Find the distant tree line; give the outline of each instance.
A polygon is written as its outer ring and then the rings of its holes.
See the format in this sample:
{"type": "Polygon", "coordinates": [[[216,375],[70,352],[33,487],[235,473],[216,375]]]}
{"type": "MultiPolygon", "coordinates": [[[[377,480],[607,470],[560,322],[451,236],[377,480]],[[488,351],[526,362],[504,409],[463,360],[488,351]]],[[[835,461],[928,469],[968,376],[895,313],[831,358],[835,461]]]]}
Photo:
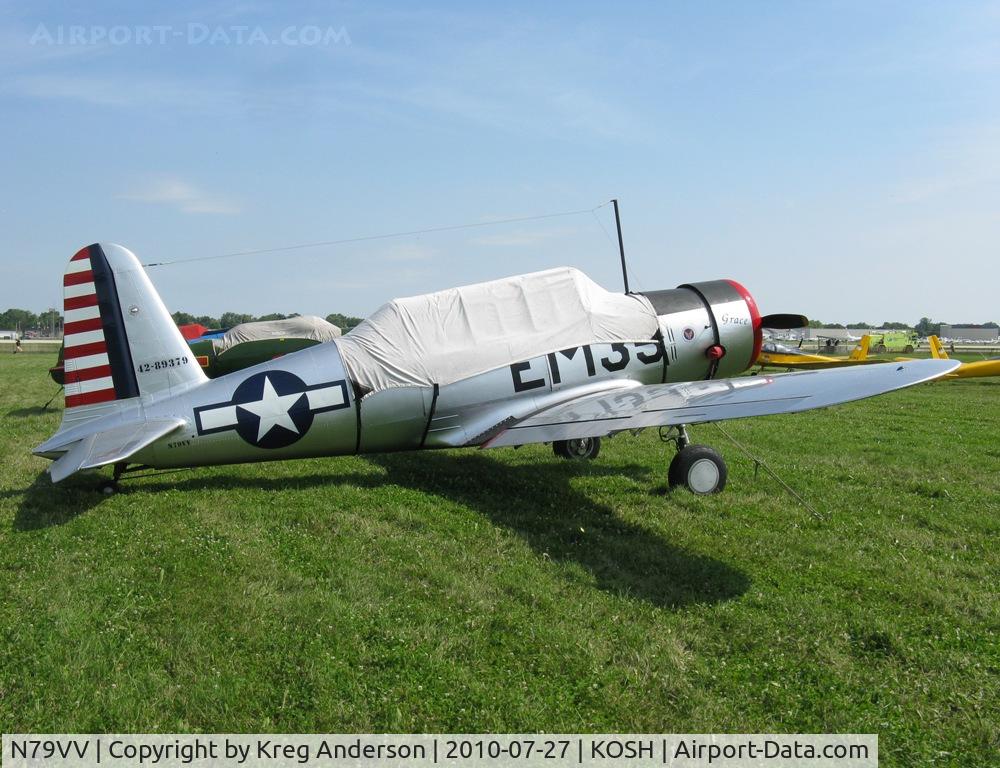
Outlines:
{"type": "MultiPolygon", "coordinates": [[[[25,309],[10,308],[0,314],[0,329],[8,330],[33,331],[45,336],[54,328],[57,332],[62,328],[63,317],[58,311],[49,309],[37,314],[25,309]]],[[[212,316],[198,316],[179,310],[171,315],[178,325],[199,324],[209,328],[229,328],[247,322],[281,320],[299,316],[299,313],[286,314],[274,313],[257,316],[245,313],[225,312],[217,318],[212,316]]],[[[906,330],[912,327],[920,336],[939,335],[942,322],[923,317],[914,325],[896,321],[873,325],[866,322],[840,323],[827,323],[817,320],[811,320],[808,327],[816,329],[843,329],[847,328],[870,329],[906,330]]],[[[331,313],[324,319],[347,332],[362,322],[362,318],[345,315],[341,313],[331,313]]],[[[974,329],[1000,327],[997,322],[988,322],[980,324],[951,324],[956,328],[974,329]]]]}
{"type": "Polygon", "coordinates": [[[326,320],[334,325],[338,326],[342,331],[346,332],[352,329],[363,321],[363,318],[348,316],[338,313],[333,313],[326,316],[326,320]]]}
{"type": "MultiPolygon", "coordinates": [[[[49,335],[53,330],[57,333],[62,330],[63,318],[61,313],[51,308],[38,314],[25,309],[11,308],[0,313],[0,330],[15,330],[23,333],[31,331],[41,335],[49,335]]],[[[298,313],[287,314],[274,313],[257,316],[251,314],[232,312],[225,312],[218,317],[204,315],[199,316],[180,311],[172,314],[172,318],[179,325],[197,323],[209,328],[229,328],[247,322],[281,320],[299,316],[298,313]]],[[[333,313],[326,316],[326,320],[346,332],[360,323],[363,319],[339,313],[333,313]]]]}
{"type": "MultiPolygon", "coordinates": [[[[257,316],[251,314],[232,312],[225,312],[217,318],[212,316],[196,316],[179,310],[171,315],[177,325],[199,324],[212,329],[223,328],[228,329],[240,324],[250,322],[283,320],[300,316],[299,313],[286,314],[278,313],[273,313],[257,316]]],[[[324,318],[332,324],[337,326],[346,332],[360,323],[363,319],[338,313],[331,313],[324,318]]]]}
{"type": "Polygon", "coordinates": [[[21,332],[32,331],[46,336],[54,330],[58,332],[62,326],[62,317],[60,313],[51,309],[45,311],[39,314],[23,309],[12,308],[0,313],[0,329],[9,330],[17,330],[21,332]]]}
{"type": "MultiPolygon", "coordinates": [[[[862,329],[908,330],[911,328],[920,336],[940,335],[940,328],[942,324],[947,324],[940,321],[935,321],[928,317],[922,317],[915,325],[911,326],[907,323],[897,322],[885,322],[879,325],[874,325],[864,322],[856,322],[844,324],[836,323],[826,323],[816,320],[812,320],[808,323],[810,328],[819,329],[843,329],[847,328],[862,329]]],[[[987,322],[982,324],[951,324],[953,328],[973,329],[992,328],[1000,327],[997,322],[987,322]]]]}
{"type": "MultiPolygon", "coordinates": [[[[808,323],[810,328],[819,329],[844,329],[848,328],[863,329],[908,330],[912,327],[910,324],[896,321],[887,321],[881,324],[873,325],[863,321],[846,323],[826,323],[816,320],[812,320],[808,323]]],[[[922,320],[928,320],[926,317],[922,320]]]]}

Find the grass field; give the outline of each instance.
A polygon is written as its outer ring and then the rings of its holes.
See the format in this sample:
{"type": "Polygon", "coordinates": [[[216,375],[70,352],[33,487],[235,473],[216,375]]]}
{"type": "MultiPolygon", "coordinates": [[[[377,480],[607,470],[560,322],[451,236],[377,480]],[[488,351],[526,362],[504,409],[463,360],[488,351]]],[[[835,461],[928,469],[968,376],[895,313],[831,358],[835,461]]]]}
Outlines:
{"type": "Polygon", "coordinates": [[[1000,379],[938,383],[826,411],[725,424],[728,433],[750,447],[825,515],[817,520],[741,455],[714,425],[693,429],[694,440],[721,448],[730,465],[729,488],[714,498],[663,492],[670,450],[652,432],[605,441],[600,458],[589,465],[556,460],[546,446],[511,451],[408,454],[214,468],[129,480],[119,496],[101,497],[91,476],[54,488],[29,450],[57,428],[61,411],[40,409],[55,388],[46,376],[50,355],[0,357],[0,514],[0,727],[5,731],[426,731],[877,732],[884,765],[1000,765],[1000,442],[1000,379]]]}

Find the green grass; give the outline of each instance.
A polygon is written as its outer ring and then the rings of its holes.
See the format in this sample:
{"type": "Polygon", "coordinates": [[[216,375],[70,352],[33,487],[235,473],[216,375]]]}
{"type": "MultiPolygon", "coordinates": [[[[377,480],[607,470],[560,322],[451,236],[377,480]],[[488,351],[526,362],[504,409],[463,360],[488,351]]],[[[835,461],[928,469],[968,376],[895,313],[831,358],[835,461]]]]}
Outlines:
{"type": "Polygon", "coordinates": [[[670,451],[652,432],[605,441],[600,458],[589,465],[556,460],[546,446],[490,452],[466,451],[315,460],[206,469],[129,480],[117,497],[100,497],[91,475],[54,488],[29,450],[56,429],[61,413],[39,408],[55,389],[46,376],[49,355],[0,357],[1,475],[0,486],[0,727],[5,731],[430,731],[877,732],[884,765],[996,765],[1000,760],[1000,606],[998,602],[1000,507],[1000,381],[986,379],[939,383],[825,411],[725,424],[727,431],[758,454],[826,516],[818,521],[742,456],[715,426],[697,427],[692,436],[721,449],[731,466],[728,490],[711,498],[663,492],[670,451]]]}

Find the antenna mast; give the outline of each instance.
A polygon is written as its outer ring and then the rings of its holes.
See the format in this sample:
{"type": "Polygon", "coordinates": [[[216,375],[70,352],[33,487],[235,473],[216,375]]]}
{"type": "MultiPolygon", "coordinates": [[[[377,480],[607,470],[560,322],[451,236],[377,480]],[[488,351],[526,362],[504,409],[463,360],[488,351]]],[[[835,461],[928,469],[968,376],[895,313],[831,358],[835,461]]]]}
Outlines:
{"type": "Polygon", "coordinates": [[[627,270],[623,241],[620,216],[618,198],[610,200],[613,204],[616,222],[618,240],[625,293],[626,295],[630,293],[627,270]]]}

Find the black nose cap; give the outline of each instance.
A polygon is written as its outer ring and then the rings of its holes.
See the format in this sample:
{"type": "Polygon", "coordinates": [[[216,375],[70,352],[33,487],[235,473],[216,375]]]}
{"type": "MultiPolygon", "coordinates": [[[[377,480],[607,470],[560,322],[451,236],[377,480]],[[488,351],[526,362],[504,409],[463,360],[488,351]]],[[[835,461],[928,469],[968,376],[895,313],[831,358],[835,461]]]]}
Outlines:
{"type": "Polygon", "coordinates": [[[762,328],[777,329],[794,329],[807,327],[809,322],[807,316],[796,314],[770,314],[762,317],[761,324],[762,328]]]}

